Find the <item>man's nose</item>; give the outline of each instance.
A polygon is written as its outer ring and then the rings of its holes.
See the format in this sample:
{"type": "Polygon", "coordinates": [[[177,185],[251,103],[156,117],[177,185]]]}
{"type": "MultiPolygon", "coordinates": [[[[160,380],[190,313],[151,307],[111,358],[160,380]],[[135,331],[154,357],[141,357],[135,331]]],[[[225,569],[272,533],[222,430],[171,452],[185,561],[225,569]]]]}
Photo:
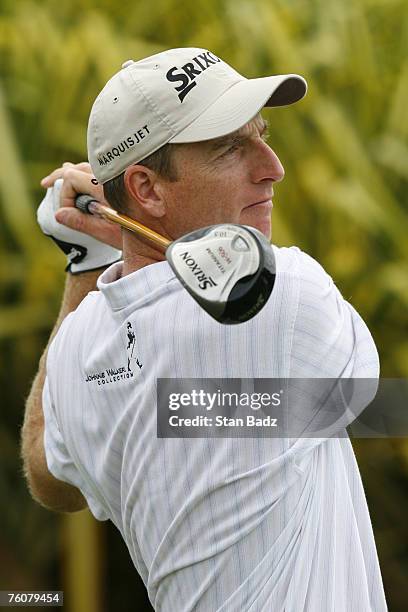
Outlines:
{"type": "Polygon", "coordinates": [[[253,177],[255,182],[260,182],[264,180],[271,180],[274,182],[279,182],[284,178],[285,172],[283,166],[278,157],[268,144],[262,140],[259,144],[258,154],[256,160],[254,159],[253,177]]]}

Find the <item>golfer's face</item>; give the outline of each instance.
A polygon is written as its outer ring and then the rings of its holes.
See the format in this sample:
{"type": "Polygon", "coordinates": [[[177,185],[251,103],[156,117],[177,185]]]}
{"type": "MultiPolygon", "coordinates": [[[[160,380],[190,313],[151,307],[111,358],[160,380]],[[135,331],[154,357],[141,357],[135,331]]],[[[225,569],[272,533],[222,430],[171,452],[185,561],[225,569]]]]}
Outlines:
{"type": "Polygon", "coordinates": [[[199,227],[220,223],[228,222],[244,224],[255,227],[270,239],[271,231],[271,218],[273,191],[273,184],[283,179],[284,170],[277,156],[265,141],[266,125],[262,117],[259,116],[235,133],[223,138],[197,143],[178,145],[175,154],[175,161],[179,179],[167,185],[165,195],[167,214],[166,222],[171,236],[179,236],[199,227]]]}

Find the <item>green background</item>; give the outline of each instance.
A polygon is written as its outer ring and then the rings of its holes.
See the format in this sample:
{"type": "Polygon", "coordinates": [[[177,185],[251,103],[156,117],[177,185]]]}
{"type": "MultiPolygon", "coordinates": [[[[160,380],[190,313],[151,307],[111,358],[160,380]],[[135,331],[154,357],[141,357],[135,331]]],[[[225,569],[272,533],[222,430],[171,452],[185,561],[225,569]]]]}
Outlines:
{"type": "MultiPolygon", "coordinates": [[[[29,2],[3,0],[0,6],[0,389],[1,405],[0,448],[0,495],[2,523],[0,534],[0,588],[64,588],[65,519],[46,511],[31,501],[21,475],[18,441],[26,394],[57,312],[64,278],[64,258],[41,233],[36,224],[35,211],[43,195],[39,180],[64,161],[78,162],[86,159],[86,127],[90,106],[102,86],[127,58],[138,59],[173,46],[207,47],[248,77],[290,72],[302,73],[310,84],[307,98],[295,106],[266,111],[270,124],[270,142],[286,169],[286,179],[277,186],[273,222],[273,241],[279,245],[297,245],[317,259],[331,275],[341,291],[365,319],[378,346],[383,377],[408,377],[408,227],[407,204],[408,154],[408,7],[405,0],[195,0],[194,4],[167,0],[122,2],[85,0],[29,2]]],[[[369,504],[390,611],[406,610],[408,557],[407,500],[408,445],[405,440],[354,440],[369,504]]],[[[137,586],[128,555],[115,530],[105,524],[96,526],[98,549],[100,588],[104,595],[100,610],[132,610],[137,586]]]]}

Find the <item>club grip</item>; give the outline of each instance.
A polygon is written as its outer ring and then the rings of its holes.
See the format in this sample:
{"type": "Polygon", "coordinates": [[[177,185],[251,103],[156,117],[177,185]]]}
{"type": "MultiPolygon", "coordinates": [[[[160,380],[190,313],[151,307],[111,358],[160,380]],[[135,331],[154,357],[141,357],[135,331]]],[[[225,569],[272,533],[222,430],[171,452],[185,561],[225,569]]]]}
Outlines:
{"type": "Polygon", "coordinates": [[[75,199],[75,206],[83,212],[88,214],[92,214],[92,210],[90,208],[90,204],[98,201],[91,196],[83,194],[82,194],[78,195],[75,199]]]}

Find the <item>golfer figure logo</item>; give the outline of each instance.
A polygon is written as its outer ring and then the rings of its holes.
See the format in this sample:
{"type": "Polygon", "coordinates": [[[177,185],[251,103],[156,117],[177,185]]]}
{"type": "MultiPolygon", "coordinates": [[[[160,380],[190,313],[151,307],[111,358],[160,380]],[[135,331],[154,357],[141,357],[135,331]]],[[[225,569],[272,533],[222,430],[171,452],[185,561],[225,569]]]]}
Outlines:
{"type": "Polygon", "coordinates": [[[127,351],[127,368],[128,372],[133,371],[131,365],[132,360],[136,361],[137,366],[141,369],[143,365],[139,361],[137,357],[134,353],[136,344],[135,334],[134,334],[132,326],[129,321],[127,324],[127,335],[128,341],[126,349],[127,351]]]}

